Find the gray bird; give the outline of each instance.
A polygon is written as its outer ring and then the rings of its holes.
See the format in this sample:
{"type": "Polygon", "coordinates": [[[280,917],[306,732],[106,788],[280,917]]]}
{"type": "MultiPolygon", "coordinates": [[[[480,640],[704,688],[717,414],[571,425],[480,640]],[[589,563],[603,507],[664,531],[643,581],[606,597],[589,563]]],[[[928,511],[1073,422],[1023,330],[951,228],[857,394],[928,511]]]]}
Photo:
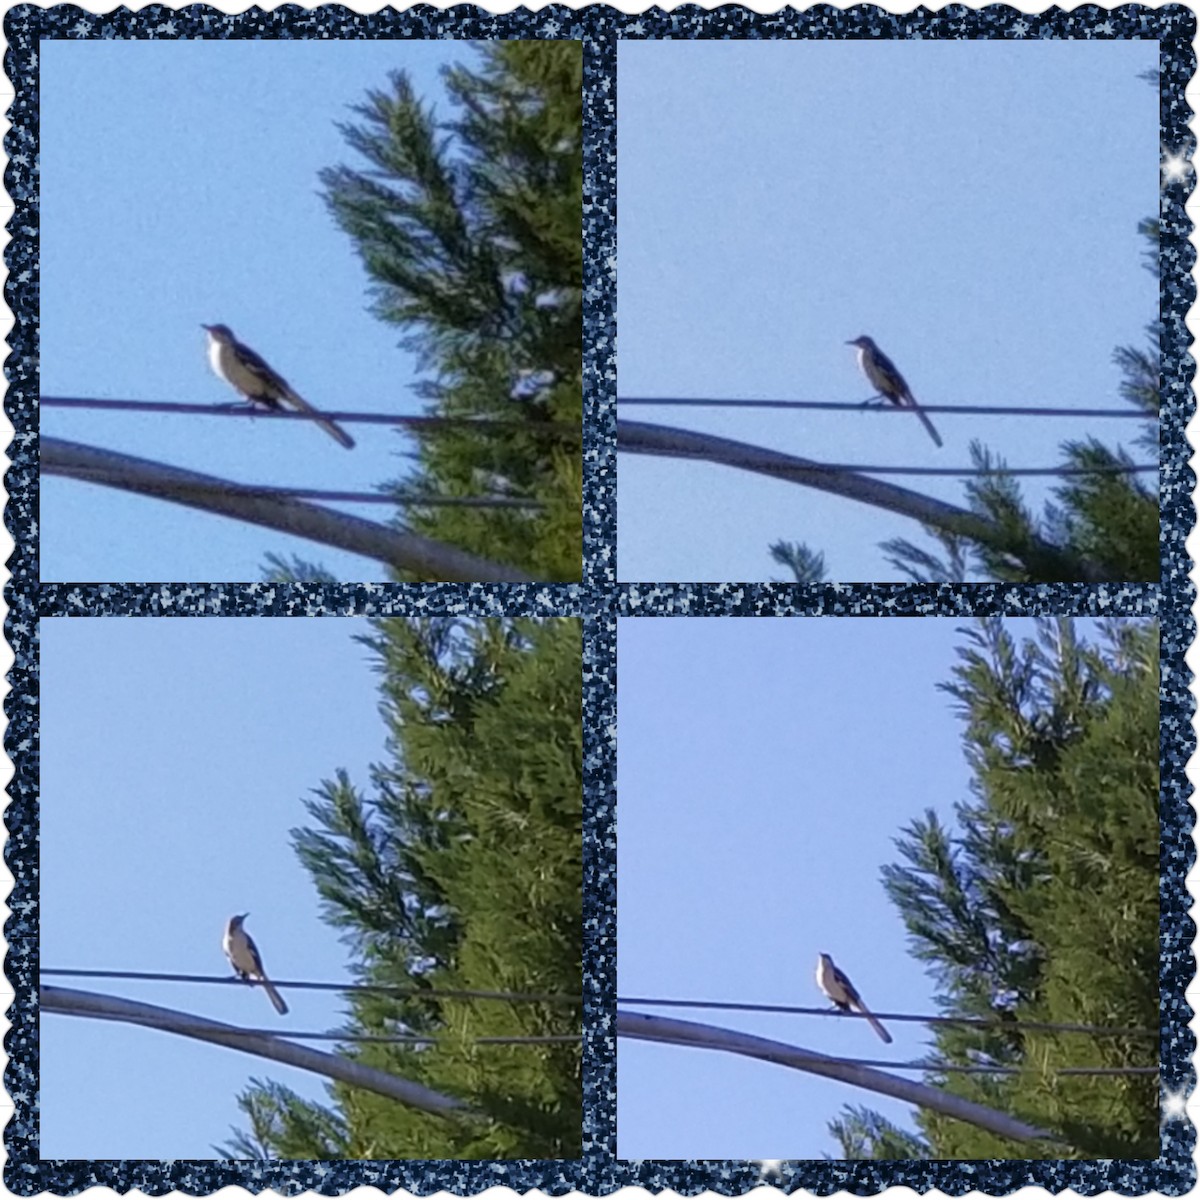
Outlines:
{"type": "Polygon", "coordinates": [[[243,979],[261,984],[278,1013],[285,1016],[289,1008],[265,974],[258,950],[253,940],[242,926],[248,913],[231,917],[227,925],[223,940],[223,948],[235,972],[243,979]]]}
{"type": "Polygon", "coordinates": [[[259,404],[269,409],[278,409],[289,406],[312,417],[324,430],[348,449],[355,446],[353,439],[333,421],[323,416],[291,388],[289,384],[254,351],[238,341],[226,325],[201,325],[209,335],[208,359],[213,371],[252,404],[259,404]]]}
{"type": "Polygon", "coordinates": [[[820,953],[816,970],[816,981],[821,990],[839,1010],[846,1011],[855,1010],[863,1014],[878,1036],[886,1043],[892,1043],[892,1037],[864,1004],[859,994],[848,978],[833,962],[828,954],[820,953]]]}
{"type": "Polygon", "coordinates": [[[864,335],[846,343],[858,347],[858,364],[873,388],[888,401],[898,406],[911,408],[918,416],[937,446],[942,448],[943,442],[931,421],[916,402],[906,382],[890,358],[884,354],[870,337],[864,335]]]}

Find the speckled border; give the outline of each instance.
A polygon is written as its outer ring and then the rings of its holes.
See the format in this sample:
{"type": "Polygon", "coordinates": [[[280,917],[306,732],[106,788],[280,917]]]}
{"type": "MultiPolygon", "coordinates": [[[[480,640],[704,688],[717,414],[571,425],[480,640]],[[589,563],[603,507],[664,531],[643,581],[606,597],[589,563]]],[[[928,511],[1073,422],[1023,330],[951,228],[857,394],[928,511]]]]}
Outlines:
{"type": "MultiPolygon", "coordinates": [[[[1003,7],[892,15],[868,6],[845,12],[825,6],[764,16],[730,5],[709,14],[693,6],[629,16],[598,5],[577,12],[558,6],[495,17],[473,6],[358,15],[345,8],[255,10],[232,18],[198,5],[179,12],[159,6],[94,15],[71,5],[42,10],[23,4],[5,15],[6,70],[16,89],[5,181],[14,205],[5,296],[15,315],[6,409],[15,427],[6,521],[15,540],[6,633],[15,653],[5,746],[15,764],[6,859],[16,881],[10,902],[8,973],[15,989],[5,1082],[17,1109],[6,1129],[5,1183],[17,1195],[70,1194],[91,1186],[206,1195],[224,1186],[336,1195],[362,1185],[426,1195],[440,1189],[464,1196],[491,1186],[604,1195],[624,1185],[738,1196],[765,1181],[758,1163],[739,1161],[620,1162],[614,1159],[616,1066],[612,1014],[615,991],[615,632],[617,616],[792,615],[892,616],[1005,614],[1158,615],[1162,630],[1162,1051],[1164,1091],[1178,1094],[1195,1086],[1184,988],[1193,973],[1185,877],[1193,855],[1185,764],[1194,747],[1184,651],[1194,637],[1184,541],[1193,523],[1184,428],[1192,412],[1186,314],[1194,296],[1185,202],[1192,181],[1168,182],[1162,189],[1162,583],[1120,586],[696,585],[615,585],[615,58],[618,38],[845,38],[1157,39],[1160,43],[1163,151],[1192,155],[1184,89],[1194,70],[1195,17],[1185,7],[1053,10],[1036,17],[1003,7]],[[574,38],[585,45],[585,334],[585,569],[578,585],[39,585],[37,569],[37,39],[41,38],[330,37],[574,38]],[[213,616],[325,616],[423,612],[584,615],[585,791],[585,1129],[582,1161],[280,1163],[39,1161],[37,1095],[37,617],[50,615],[213,616]]],[[[1142,1162],[782,1163],[769,1181],[787,1191],[873,1193],[893,1184],[960,1195],[972,1190],[998,1195],[1027,1184],[1055,1191],[1185,1194],[1193,1184],[1191,1125],[1179,1119],[1164,1125],[1161,1157],[1142,1162]]]]}

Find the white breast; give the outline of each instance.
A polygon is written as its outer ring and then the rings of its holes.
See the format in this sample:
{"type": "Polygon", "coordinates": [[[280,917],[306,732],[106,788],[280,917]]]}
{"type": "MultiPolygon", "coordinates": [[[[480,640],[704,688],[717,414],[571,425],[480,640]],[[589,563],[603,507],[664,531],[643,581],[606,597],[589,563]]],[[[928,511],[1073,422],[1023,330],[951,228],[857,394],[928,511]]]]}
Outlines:
{"type": "Polygon", "coordinates": [[[208,359],[211,368],[216,375],[231,385],[236,386],[236,382],[231,374],[231,366],[233,358],[231,348],[224,342],[214,337],[209,335],[208,359]]]}
{"type": "Polygon", "coordinates": [[[210,335],[209,350],[208,354],[210,367],[218,376],[246,397],[253,397],[261,394],[263,390],[263,381],[243,365],[232,346],[210,335]]]}

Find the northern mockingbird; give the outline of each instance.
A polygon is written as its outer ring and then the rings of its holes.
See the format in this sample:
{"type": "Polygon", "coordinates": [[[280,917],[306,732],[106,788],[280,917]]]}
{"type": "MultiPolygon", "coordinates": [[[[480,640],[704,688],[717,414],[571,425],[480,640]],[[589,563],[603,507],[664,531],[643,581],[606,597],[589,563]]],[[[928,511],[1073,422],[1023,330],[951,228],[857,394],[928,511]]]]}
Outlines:
{"type": "Polygon", "coordinates": [[[886,1043],[892,1043],[892,1037],[867,1008],[853,985],[847,977],[833,962],[828,954],[820,953],[816,970],[816,981],[822,991],[838,1009],[843,1011],[856,1010],[864,1015],[878,1036],[886,1043]]]}
{"type": "Polygon", "coordinates": [[[929,418],[918,405],[903,377],[890,359],[884,354],[870,337],[864,335],[846,343],[857,347],[859,367],[877,392],[888,401],[898,406],[911,408],[918,416],[937,446],[942,447],[942,440],[929,418]]]}
{"type": "Polygon", "coordinates": [[[264,972],[260,955],[253,940],[243,927],[243,922],[248,913],[231,917],[226,928],[223,941],[223,948],[235,972],[244,980],[261,983],[278,1014],[283,1015],[288,1012],[288,1007],[264,972]]]}
{"type": "Polygon", "coordinates": [[[323,417],[253,350],[238,341],[228,327],[219,324],[200,326],[207,331],[209,363],[213,371],[252,404],[260,404],[267,408],[278,409],[286,405],[309,415],[327,432],[349,450],[355,446],[353,439],[333,421],[323,417]]]}

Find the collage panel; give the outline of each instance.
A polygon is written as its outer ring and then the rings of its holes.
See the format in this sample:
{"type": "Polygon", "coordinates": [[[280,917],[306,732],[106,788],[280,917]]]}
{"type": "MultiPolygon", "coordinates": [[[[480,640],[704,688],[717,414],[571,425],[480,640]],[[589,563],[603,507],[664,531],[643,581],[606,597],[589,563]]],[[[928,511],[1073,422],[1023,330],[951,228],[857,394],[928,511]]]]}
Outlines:
{"type": "Polygon", "coordinates": [[[618,1158],[625,1160],[1152,1159],[1159,1155],[1159,630],[1153,619],[790,618],[626,619],[619,622],[618,1158]]]}
{"type": "Polygon", "coordinates": [[[267,577],[359,582],[580,580],[582,556],[582,46],[578,40],[328,40],[47,39],[41,64],[41,578],[46,581],[257,581],[267,577]]]}
{"type": "Polygon", "coordinates": [[[625,40],[618,47],[619,428],[618,579],[622,581],[971,582],[1156,581],[1159,577],[1159,44],[1151,40],[938,40],[933,39],[625,40]]]}
{"type": "Polygon", "coordinates": [[[581,1068],[581,628],[578,620],[395,619],[43,619],[42,774],[40,848],[40,1158],[47,1160],[453,1160],[578,1159],[582,1153],[581,1068]]]}

